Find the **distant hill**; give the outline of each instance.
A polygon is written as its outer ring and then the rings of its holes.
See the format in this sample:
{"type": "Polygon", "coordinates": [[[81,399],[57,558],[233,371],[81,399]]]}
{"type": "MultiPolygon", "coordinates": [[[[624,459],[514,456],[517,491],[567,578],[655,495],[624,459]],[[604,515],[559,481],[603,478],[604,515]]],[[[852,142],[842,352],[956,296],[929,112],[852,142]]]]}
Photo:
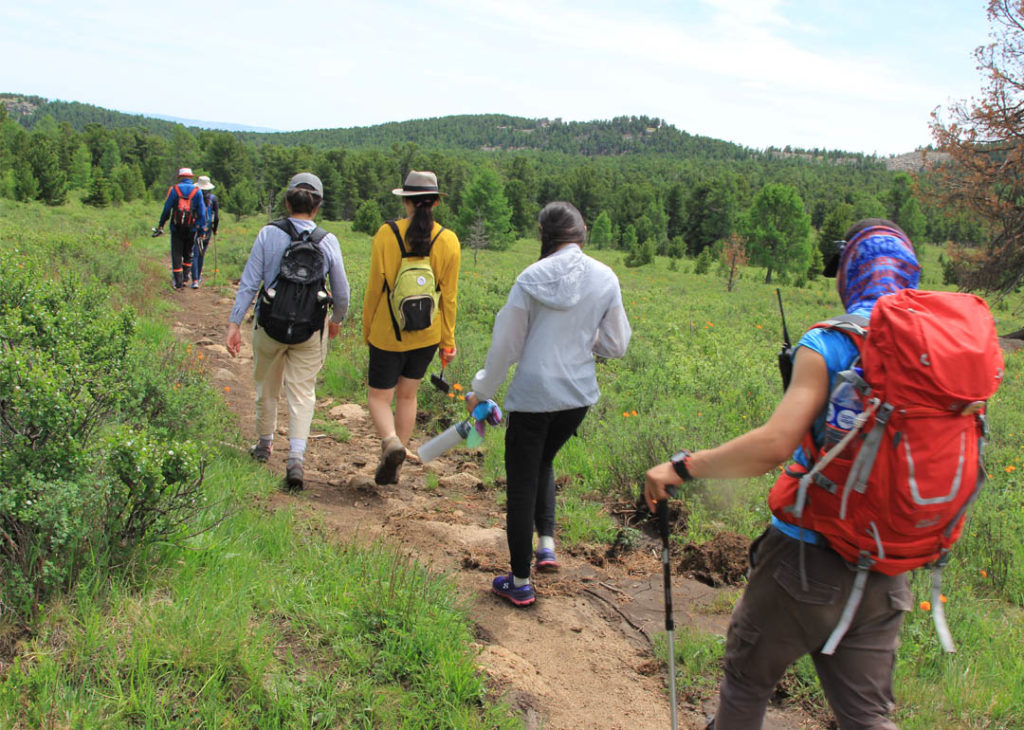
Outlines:
{"type": "Polygon", "coordinates": [[[59,122],[67,122],[77,131],[82,131],[89,123],[96,123],[108,128],[140,127],[154,134],[167,138],[172,137],[174,128],[180,125],[195,130],[205,129],[209,130],[242,131],[268,133],[276,130],[230,123],[211,122],[156,115],[149,116],[141,114],[116,111],[88,104],[47,99],[36,96],[11,93],[0,93],[0,102],[6,107],[12,118],[31,130],[37,120],[48,114],[59,122]]]}
{"type": "Polygon", "coordinates": [[[657,118],[634,116],[587,122],[566,122],[558,118],[533,119],[499,114],[461,115],[387,123],[374,126],[282,132],[258,130],[238,124],[209,122],[169,117],[163,118],[120,112],[78,102],[55,101],[36,96],[8,93],[0,95],[0,100],[13,118],[29,129],[46,114],[61,122],[66,122],[79,132],[92,122],[108,128],[138,127],[167,139],[173,138],[174,130],[183,126],[193,133],[209,130],[225,130],[255,145],[269,143],[288,147],[306,145],[322,150],[344,148],[356,149],[387,148],[395,144],[413,143],[424,149],[490,151],[494,150],[556,152],[593,157],[643,153],[713,160],[739,160],[793,155],[841,164],[875,164],[876,158],[852,153],[796,150],[755,150],[722,140],[687,133],[657,118]]]}

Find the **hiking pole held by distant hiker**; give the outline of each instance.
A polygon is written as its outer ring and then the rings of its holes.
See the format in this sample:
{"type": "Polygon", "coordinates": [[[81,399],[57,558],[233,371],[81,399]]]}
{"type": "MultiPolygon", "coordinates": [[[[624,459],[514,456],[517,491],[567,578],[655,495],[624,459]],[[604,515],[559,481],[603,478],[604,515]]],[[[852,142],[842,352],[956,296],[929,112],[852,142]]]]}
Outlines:
{"type": "Polygon", "coordinates": [[[783,340],[783,345],[778,354],[778,365],[783,384],[784,391],[788,388],[792,374],[793,362],[792,357],[793,353],[793,349],[788,332],[781,295],[780,289],[776,287],[776,291],[782,324],[783,340]]]}
{"type": "MultiPolygon", "coordinates": [[[[662,562],[664,581],[665,627],[667,634],[668,648],[669,688],[671,703],[671,730],[678,730],[678,715],[676,689],[674,642],[674,625],[671,590],[671,575],[669,533],[669,517],[668,500],[661,500],[657,506],[657,516],[662,546],[662,562]]],[[[675,490],[669,489],[669,495],[676,496],[675,490]]]]}

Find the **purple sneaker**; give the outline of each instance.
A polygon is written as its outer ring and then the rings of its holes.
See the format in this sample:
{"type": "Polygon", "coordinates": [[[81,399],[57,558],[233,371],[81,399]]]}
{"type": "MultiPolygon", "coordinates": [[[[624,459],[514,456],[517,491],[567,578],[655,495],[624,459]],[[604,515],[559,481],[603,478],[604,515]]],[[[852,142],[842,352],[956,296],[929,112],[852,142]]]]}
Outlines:
{"type": "Polygon", "coordinates": [[[535,567],[538,571],[545,572],[557,572],[560,566],[557,560],[554,550],[545,548],[541,548],[536,551],[535,556],[535,567]]]}
{"type": "Polygon", "coordinates": [[[507,575],[502,575],[495,578],[492,584],[492,592],[508,600],[516,606],[526,606],[535,602],[535,594],[531,584],[527,584],[520,587],[514,587],[513,576],[511,573],[507,575]]]}

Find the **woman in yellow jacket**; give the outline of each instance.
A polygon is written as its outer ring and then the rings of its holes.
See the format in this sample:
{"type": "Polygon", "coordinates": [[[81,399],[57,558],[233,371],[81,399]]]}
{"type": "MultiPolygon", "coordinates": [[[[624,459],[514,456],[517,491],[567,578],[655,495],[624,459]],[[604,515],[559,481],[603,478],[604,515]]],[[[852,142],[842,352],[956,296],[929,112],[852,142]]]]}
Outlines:
{"type": "Polygon", "coordinates": [[[382,454],[374,476],[377,484],[397,483],[399,470],[406,456],[406,446],[411,436],[416,416],[418,386],[439,347],[443,367],[455,357],[456,349],[454,335],[461,250],[457,235],[434,221],[433,212],[441,197],[434,172],[410,171],[402,188],[393,189],[393,194],[402,197],[407,218],[383,224],[373,238],[369,276],[363,304],[363,337],[369,348],[368,383],[368,409],[382,443],[382,454]],[[434,319],[425,328],[410,330],[399,325],[401,318],[392,305],[391,297],[405,250],[407,260],[428,258],[439,295],[434,319]]]}

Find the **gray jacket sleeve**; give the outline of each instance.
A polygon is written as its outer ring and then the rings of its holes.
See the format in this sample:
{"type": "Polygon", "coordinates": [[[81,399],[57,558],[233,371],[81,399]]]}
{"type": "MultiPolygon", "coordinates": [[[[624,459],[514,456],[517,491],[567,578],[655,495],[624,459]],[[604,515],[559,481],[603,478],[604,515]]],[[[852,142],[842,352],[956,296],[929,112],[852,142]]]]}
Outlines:
{"type": "Polygon", "coordinates": [[[604,316],[597,331],[593,349],[596,355],[607,358],[619,358],[624,355],[631,337],[631,328],[622,301],[620,289],[616,283],[615,292],[615,300],[604,316]]]}
{"type": "Polygon", "coordinates": [[[324,240],[328,248],[328,262],[329,266],[328,273],[329,284],[333,301],[333,307],[331,321],[337,323],[341,322],[346,316],[350,303],[350,288],[345,269],[339,243],[337,239],[333,234],[329,234],[324,240]]]}

